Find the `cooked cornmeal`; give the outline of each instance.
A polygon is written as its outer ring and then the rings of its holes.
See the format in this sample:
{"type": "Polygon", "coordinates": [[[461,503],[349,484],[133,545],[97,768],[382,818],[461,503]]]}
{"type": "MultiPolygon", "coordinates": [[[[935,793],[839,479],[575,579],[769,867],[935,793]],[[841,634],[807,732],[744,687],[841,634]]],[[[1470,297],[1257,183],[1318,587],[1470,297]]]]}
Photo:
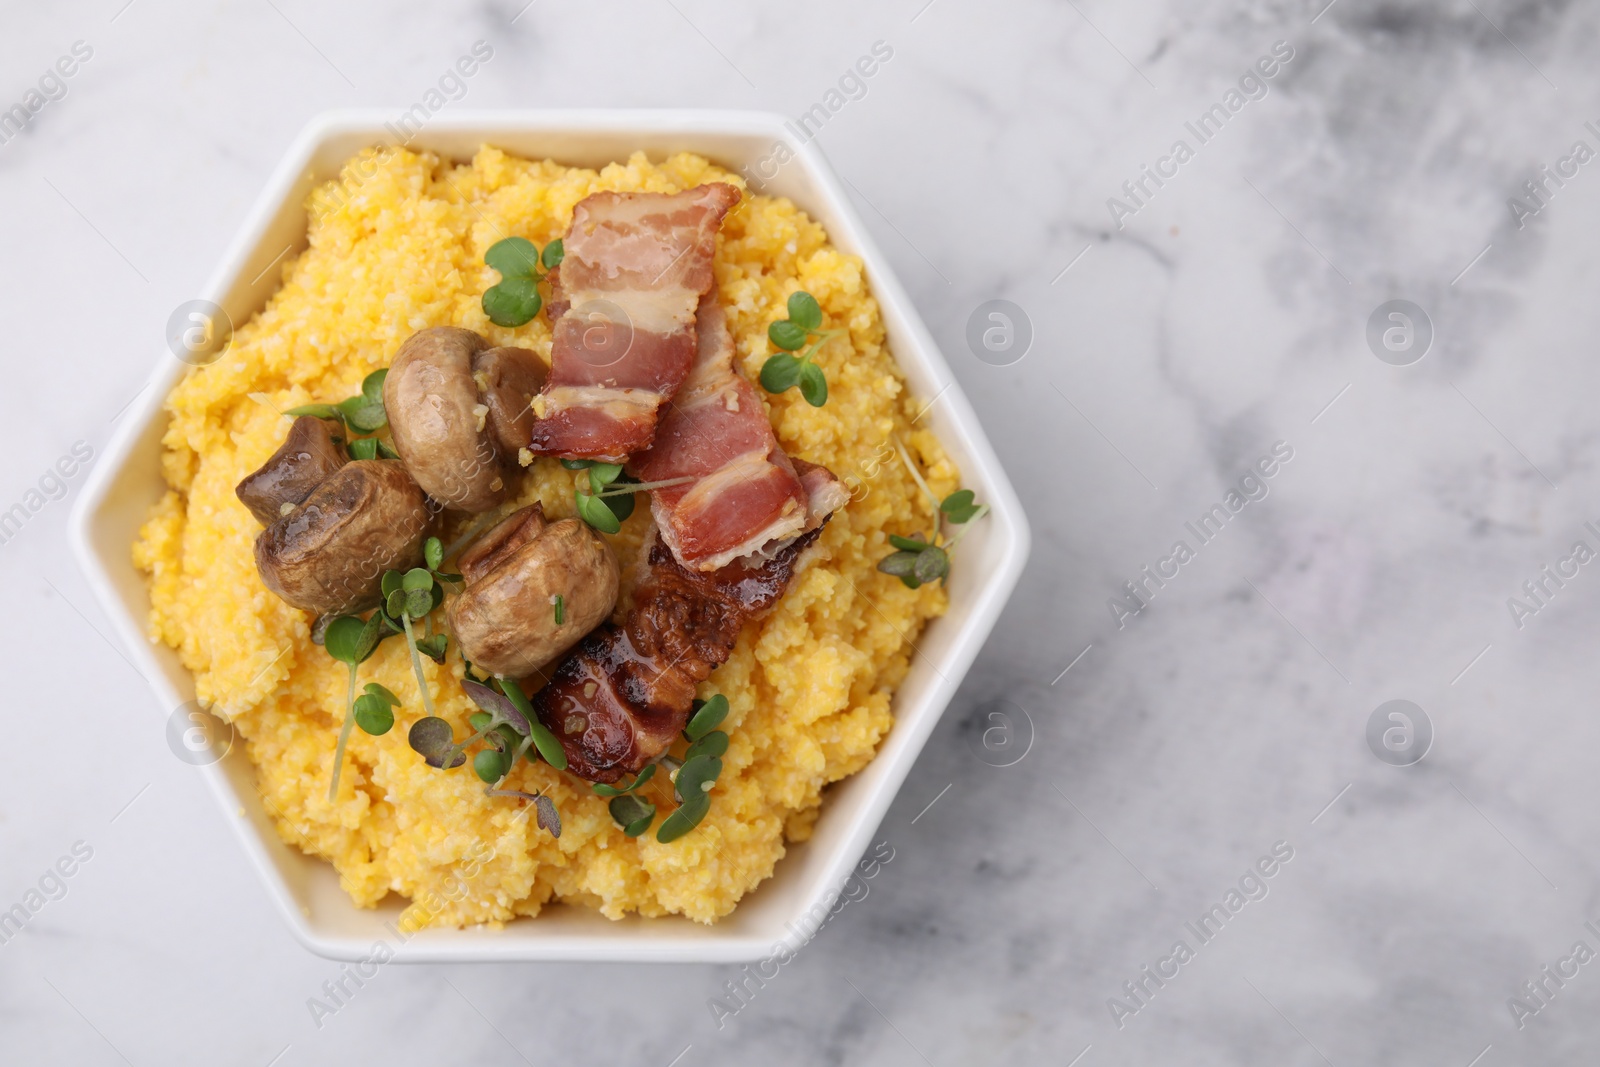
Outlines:
{"type": "MultiPolygon", "coordinates": [[[[675,914],[713,923],[772,872],[787,843],[808,838],[828,785],[863,768],[891,726],[890,695],[906,674],[919,628],[947,607],[942,582],[912,590],[874,568],[892,550],[886,535],[931,530],[934,509],[895,451],[897,439],[917,458],[938,497],[958,488],[958,476],[934,436],[914,426],[919,407],[894,364],[860,260],[834,249],[820,226],[786,199],[750,194],[741,178],[689,153],[652,163],[642,153],[597,171],[517,158],[487,146],[468,164],[400,150],[368,150],[311,196],[309,248],[282,266],[282,286],[215,364],[193,370],[169,396],[163,462],[168,487],[133,547],[136,564],[150,577],[152,637],[173,646],[194,676],[198,697],[244,737],[263,801],[284,840],[333,864],[352,899],[370,908],[393,892],[410,899],[406,926],[500,924],[557,900],[595,908],[610,918],[675,914]],[[403,639],[386,641],[360,669],[360,682],[378,681],[402,698],[394,729],[381,737],[353,731],[336,802],[326,800],[348,672],[310,640],[311,618],[266,590],[256,572],[251,548],[260,529],[233,489],[283,443],[290,407],[347,398],[418,329],[451,324],[551,357],[547,316],[511,330],[488,322],[479,300],[499,276],[483,262],[488,246],[516,234],[542,245],[564,234],[576,203],[601,190],[673,192],[713,180],[733,183],[747,194],[722,227],[714,269],[743,372],[753,381],[772,350],[765,334],[798,288],[816,296],[828,326],[848,328],[817,356],[831,386],[825,407],[811,408],[796,390],[765,397],[779,439],[788,453],[828,466],[854,490],[773,613],[746,628],[732,656],[699,690],[728,697],[730,745],[709,814],[696,830],[670,844],[625,836],[588,784],[541,763],[519,762],[506,785],[553,798],[564,826],[559,840],[539,828],[520,800],[488,797],[470,767],[442,773],[407,747],[407,729],[424,712],[403,639]]],[[[515,506],[539,501],[551,519],[574,515],[574,473],[542,458],[527,469],[515,506]]],[[[465,737],[472,707],[458,684],[463,664],[453,649],[444,666],[422,660],[438,711],[465,737]]],[[[643,501],[611,543],[628,575],[650,526],[643,501]]],[[[664,774],[643,790],[664,815],[673,808],[664,774]]],[[[456,518],[439,532],[447,542],[468,520],[456,518]]]]}

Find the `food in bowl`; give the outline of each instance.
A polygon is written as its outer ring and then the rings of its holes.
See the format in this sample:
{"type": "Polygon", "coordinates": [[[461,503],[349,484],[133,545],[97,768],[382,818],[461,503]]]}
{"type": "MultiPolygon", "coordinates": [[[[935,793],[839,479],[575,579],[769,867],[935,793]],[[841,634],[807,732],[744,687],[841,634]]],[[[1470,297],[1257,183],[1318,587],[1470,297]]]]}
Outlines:
{"type": "Polygon", "coordinates": [[[407,926],[500,924],[558,901],[623,914],[717,920],[772,872],[787,843],[807,838],[828,786],[865,766],[891,724],[890,703],[925,622],[943,612],[950,552],[981,514],[896,370],[862,267],[788,200],[751,194],[737,176],[691,154],[584,169],[483,149],[467,164],[401,150],[370,150],[312,197],[309,247],[284,266],[282,286],[214,364],[192,371],[169,396],[163,463],[169,486],[133,549],[151,584],[151,634],[177,648],[202,700],[243,735],[265,807],[285,841],[331,862],[354,901],[372,907],[392,892],[408,898],[407,926]]]}

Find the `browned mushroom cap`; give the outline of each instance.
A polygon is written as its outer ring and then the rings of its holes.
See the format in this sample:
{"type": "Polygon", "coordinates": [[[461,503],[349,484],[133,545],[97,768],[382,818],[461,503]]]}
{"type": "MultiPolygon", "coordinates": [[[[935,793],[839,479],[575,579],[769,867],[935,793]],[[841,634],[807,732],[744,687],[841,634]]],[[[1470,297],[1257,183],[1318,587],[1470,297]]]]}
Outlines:
{"type": "Polygon", "coordinates": [[[347,463],[320,485],[297,508],[268,526],[255,541],[256,566],[266,587],[295,607],[322,614],[358,611],[379,604],[381,576],[388,569],[406,570],[423,563],[423,543],[433,517],[421,489],[398,461],[366,460],[347,463]]]}
{"type": "Polygon", "coordinates": [[[513,553],[543,532],[547,525],[541,503],[536,502],[515,512],[488,530],[457,558],[457,568],[468,585],[475,584],[501,564],[513,553]]]}
{"type": "Polygon", "coordinates": [[[546,525],[537,504],[513,514],[486,534],[459,562],[468,586],[450,602],[447,616],[465,657],[476,666],[500,676],[523,678],[554,660],[613,612],[619,585],[619,566],[608,545],[593,529],[573,518],[546,525]],[[561,597],[562,621],[556,622],[556,598],[561,597]]]}
{"type": "Polygon", "coordinates": [[[481,404],[472,374],[472,359],[487,343],[473,331],[451,327],[437,327],[417,332],[400,347],[384,383],[384,404],[395,447],[410,474],[429,495],[446,507],[474,513],[486,511],[504,501],[506,490],[502,459],[486,429],[487,412],[481,404]]]}
{"type": "Polygon", "coordinates": [[[472,358],[473,375],[484,404],[488,408],[487,421],[488,428],[504,457],[516,457],[518,450],[529,444],[535,419],[530,406],[533,398],[543,389],[548,373],[543,360],[532,350],[513,347],[498,347],[479,352],[472,358]]]}
{"type": "Polygon", "coordinates": [[[309,416],[301,416],[295,420],[284,443],[259,469],[242,480],[236,488],[236,494],[262,525],[272,525],[287,512],[284,505],[299,505],[320,484],[346,463],[348,458],[342,446],[342,436],[335,433],[335,423],[309,416]]]}

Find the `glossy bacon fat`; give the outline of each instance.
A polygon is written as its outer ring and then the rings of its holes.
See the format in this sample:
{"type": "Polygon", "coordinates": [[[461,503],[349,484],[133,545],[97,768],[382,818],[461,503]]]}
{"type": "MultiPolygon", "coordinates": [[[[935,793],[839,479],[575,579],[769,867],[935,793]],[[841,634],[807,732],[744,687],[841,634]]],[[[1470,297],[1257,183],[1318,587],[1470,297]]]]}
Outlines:
{"type": "Polygon", "coordinates": [[[695,360],[696,344],[695,313],[701,297],[712,288],[716,235],[723,219],[741,197],[737,188],[724,183],[709,183],[676,194],[603,192],[580,201],[564,241],[564,259],[552,277],[552,358],[549,379],[533,406],[537,417],[528,448],[535,454],[618,462],[649,445],[655,433],[658,408],[677,393],[695,360]]]}
{"type": "Polygon", "coordinates": [[[733,367],[734,350],[721,305],[710,295],[701,302],[697,317],[698,350],[693,370],[660,422],[653,447],[631,459],[627,471],[641,482],[654,483],[692,476],[693,482],[652,490],[651,507],[661,536],[679,562],[692,569],[711,571],[775,541],[796,536],[806,527],[808,495],[795,466],[777,442],[765,409],[753,386],[733,367]]]}
{"type": "Polygon", "coordinates": [[[610,783],[638,773],[647,762],[666,751],[686,724],[697,684],[730,656],[744,624],[770,610],[781,597],[795,571],[798,557],[818,536],[813,529],[758,562],[740,561],[710,573],[682,567],[662,542],[654,542],[648,556],[648,575],[635,590],[634,605],[622,627],[608,622],[589,634],[557,667],[549,683],[531,698],[540,721],[557,736],[567,757],[569,772],[590,781],[610,783]]]}

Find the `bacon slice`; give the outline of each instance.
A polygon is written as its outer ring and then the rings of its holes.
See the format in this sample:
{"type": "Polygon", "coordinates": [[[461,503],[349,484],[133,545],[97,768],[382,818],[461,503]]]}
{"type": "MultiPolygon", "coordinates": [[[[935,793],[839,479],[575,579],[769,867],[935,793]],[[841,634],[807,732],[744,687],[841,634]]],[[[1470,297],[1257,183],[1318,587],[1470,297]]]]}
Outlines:
{"type": "Polygon", "coordinates": [[[652,447],[629,461],[629,474],[646,483],[693,477],[694,482],[651,490],[651,506],[661,537],[681,565],[709,572],[776,542],[792,538],[815,526],[848,498],[848,493],[826,468],[790,459],[780,447],[758,393],[733,365],[734,349],[721,305],[710,295],[702,300],[697,317],[698,351],[694,369],[661,421],[652,447]]]}
{"type": "Polygon", "coordinates": [[[770,610],[784,594],[802,552],[817,538],[816,529],[785,544],[767,559],[738,562],[711,572],[684,568],[660,540],[650,546],[647,576],[635,590],[634,605],[622,627],[608,622],[590,633],[556,668],[549,683],[530,698],[540,720],[561,742],[571,773],[593,782],[611,783],[638,773],[647,762],[666,751],[686,724],[697,685],[730,656],[743,626],[770,610]]]}
{"type": "Polygon", "coordinates": [[[709,183],[675,194],[601,192],[578,203],[564,243],[564,260],[552,276],[553,348],[549,379],[533,406],[537,417],[528,447],[535,454],[618,462],[649,445],[655,433],[658,407],[676,394],[694,362],[696,347],[695,312],[701,297],[712,288],[715,238],[724,216],[741,199],[738,189],[725,183],[709,183]]]}
{"type": "Polygon", "coordinates": [[[849,491],[826,467],[788,457],[778,445],[760,398],[732,365],[733,350],[721,307],[709,296],[699,309],[700,354],[693,373],[662,423],[654,445],[629,468],[644,481],[693,476],[695,483],[652,490],[652,509],[659,525],[623,626],[607,623],[590,633],[555,669],[550,681],[531,698],[540,719],[561,741],[572,774],[605,784],[636,773],[670,747],[687,721],[697,685],[730,656],[743,626],[770,610],[782,596],[801,558],[831,515],[849,499],[849,491]]]}

